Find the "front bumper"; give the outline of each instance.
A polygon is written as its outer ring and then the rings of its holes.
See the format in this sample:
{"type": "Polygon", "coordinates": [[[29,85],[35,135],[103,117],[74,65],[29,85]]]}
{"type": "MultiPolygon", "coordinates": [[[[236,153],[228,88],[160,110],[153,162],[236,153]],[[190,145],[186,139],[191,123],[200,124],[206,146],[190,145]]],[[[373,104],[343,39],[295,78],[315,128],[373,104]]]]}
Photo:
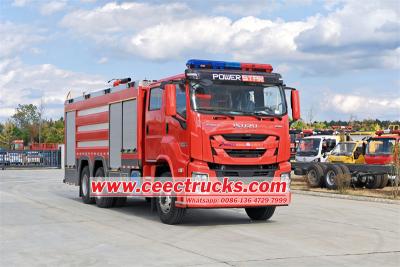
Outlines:
{"type": "MultiPolygon", "coordinates": [[[[252,192],[226,193],[202,193],[186,195],[180,195],[175,203],[178,207],[191,208],[234,208],[251,207],[274,206],[285,206],[289,205],[291,201],[290,184],[289,182],[285,191],[277,193],[267,192],[252,192]]],[[[188,175],[191,176],[192,172],[209,174],[209,181],[214,182],[221,181],[221,177],[217,177],[221,174],[214,170],[209,168],[207,163],[200,161],[194,161],[189,164],[188,171],[188,175]]],[[[277,168],[272,172],[272,176],[254,178],[254,181],[263,182],[261,181],[276,182],[281,182],[281,174],[291,172],[291,166],[289,162],[283,162],[276,165],[277,168]]],[[[251,177],[234,177],[233,181],[243,178],[244,187],[247,187],[250,181],[245,179],[251,179],[251,177]]]]}

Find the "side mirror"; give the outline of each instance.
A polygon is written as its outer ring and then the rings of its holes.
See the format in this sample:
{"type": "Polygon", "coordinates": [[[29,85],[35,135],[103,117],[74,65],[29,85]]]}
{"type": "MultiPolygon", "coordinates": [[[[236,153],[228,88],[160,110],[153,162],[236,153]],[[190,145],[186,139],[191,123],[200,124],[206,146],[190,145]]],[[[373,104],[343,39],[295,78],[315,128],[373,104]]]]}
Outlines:
{"type": "Polygon", "coordinates": [[[293,121],[295,121],[299,120],[301,115],[300,114],[300,106],[299,91],[295,90],[291,90],[291,101],[292,117],[293,121]]]}
{"type": "Polygon", "coordinates": [[[166,84],[164,88],[165,89],[166,101],[166,111],[165,111],[167,116],[176,116],[176,85],[174,84],[166,84]]]}

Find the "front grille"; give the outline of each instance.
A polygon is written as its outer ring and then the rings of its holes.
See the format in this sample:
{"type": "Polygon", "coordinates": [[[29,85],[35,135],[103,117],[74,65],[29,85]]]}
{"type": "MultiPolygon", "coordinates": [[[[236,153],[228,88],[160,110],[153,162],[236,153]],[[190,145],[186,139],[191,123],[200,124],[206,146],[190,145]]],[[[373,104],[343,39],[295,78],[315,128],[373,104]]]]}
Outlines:
{"type": "Polygon", "coordinates": [[[245,141],[260,142],[264,141],[268,136],[265,134],[223,134],[222,136],[225,140],[230,141],[245,141]]]}
{"type": "Polygon", "coordinates": [[[266,149],[255,149],[251,150],[239,149],[225,149],[225,151],[230,157],[237,158],[255,158],[263,156],[266,151],[266,149]]]}
{"type": "Polygon", "coordinates": [[[243,181],[246,185],[252,181],[271,181],[277,168],[277,164],[265,165],[239,165],[241,166],[233,165],[224,165],[212,163],[209,163],[209,169],[215,171],[219,181],[223,181],[223,178],[227,177],[232,181],[243,181]]]}

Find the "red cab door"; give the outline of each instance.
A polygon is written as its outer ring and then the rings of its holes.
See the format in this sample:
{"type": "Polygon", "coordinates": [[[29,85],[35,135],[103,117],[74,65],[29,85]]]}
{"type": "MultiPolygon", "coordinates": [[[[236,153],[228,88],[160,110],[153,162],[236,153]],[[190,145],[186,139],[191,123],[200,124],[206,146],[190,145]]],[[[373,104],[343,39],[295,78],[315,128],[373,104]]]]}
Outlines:
{"type": "Polygon", "coordinates": [[[158,87],[150,88],[147,98],[147,109],[145,117],[145,157],[146,161],[152,161],[156,159],[160,152],[162,135],[164,135],[165,125],[165,117],[163,105],[164,95],[164,90],[158,87]]]}

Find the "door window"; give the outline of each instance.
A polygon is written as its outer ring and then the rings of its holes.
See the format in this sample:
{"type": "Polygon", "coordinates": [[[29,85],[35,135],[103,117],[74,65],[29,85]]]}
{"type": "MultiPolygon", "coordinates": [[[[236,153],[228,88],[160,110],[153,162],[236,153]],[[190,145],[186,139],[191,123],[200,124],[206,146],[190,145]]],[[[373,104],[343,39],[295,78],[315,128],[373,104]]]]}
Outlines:
{"type": "Polygon", "coordinates": [[[162,99],[162,91],[164,91],[160,88],[154,88],[150,90],[150,97],[149,110],[159,110],[161,109],[162,99]]]}
{"type": "Polygon", "coordinates": [[[176,105],[177,113],[184,118],[186,118],[186,97],[185,86],[181,84],[177,84],[179,85],[176,85],[176,105]]]}

